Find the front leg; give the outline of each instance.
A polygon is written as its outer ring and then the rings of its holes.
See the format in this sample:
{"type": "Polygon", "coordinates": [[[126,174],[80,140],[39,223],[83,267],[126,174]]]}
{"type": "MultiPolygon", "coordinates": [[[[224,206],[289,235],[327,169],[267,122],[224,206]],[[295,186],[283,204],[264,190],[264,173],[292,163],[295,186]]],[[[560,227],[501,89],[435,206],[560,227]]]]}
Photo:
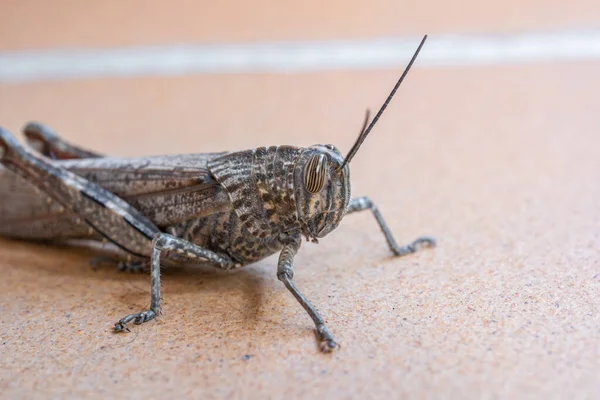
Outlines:
{"type": "Polygon", "coordinates": [[[116,323],[114,328],[116,332],[129,331],[127,324],[132,321],[136,324],[140,324],[154,319],[160,312],[160,260],[162,252],[169,253],[175,253],[193,260],[205,260],[215,267],[226,270],[234,267],[235,263],[230,259],[200,247],[183,239],[164,233],[157,233],[152,243],[151,268],[151,301],[150,308],[139,313],[130,314],[122,318],[116,323]]]}
{"type": "Polygon", "coordinates": [[[436,242],[434,238],[426,236],[419,237],[408,245],[400,246],[397,244],[392,234],[378,209],[369,197],[361,197],[352,199],[347,213],[350,214],[350,213],[364,210],[371,210],[377,221],[385,237],[390,248],[396,256],[401,256],[413,253],[422,247],[436,247],[436,242]]]}
{"type": "Polygon", "coordinates": [[[332,352],[338,345],[325,325],[323,319],[316,310],[310,303],[306,297],[300,292],[293,282],[293,264],[294,258],[300,246],[301,241],[299,237],[294,237],[291,242],[285,245],[280,254],[278,263],[277,276],[279,280],[283,282],[286,287],[307,312],[315,324],[317,336],[320,342],[320,350],[324,352],[332,352]]]}

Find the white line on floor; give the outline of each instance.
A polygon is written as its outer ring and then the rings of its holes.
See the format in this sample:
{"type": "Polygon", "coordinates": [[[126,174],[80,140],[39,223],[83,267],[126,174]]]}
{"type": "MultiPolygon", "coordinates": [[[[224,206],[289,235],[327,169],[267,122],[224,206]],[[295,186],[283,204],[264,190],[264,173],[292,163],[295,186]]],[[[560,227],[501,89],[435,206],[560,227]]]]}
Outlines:
{"type": "MultiPolygon", "coordinates": [[[[165,76],[204,73],[239,73],[258,72],[289,73],[328,70],[392,68],[402,68],[418,45],[419,37],[405,38],[382,38],[363,40],[272,42],[249,44],[181,45],[99,49],[64,49],[37,51],[0,52],[0,83],[17,83],[35,81],[109,77],[152,76],[165,76]]],[[[431,35],[418,60],[419,67],[475,66],[539,62],[600,59],[600,30],[506,35],[431,35]]]]}

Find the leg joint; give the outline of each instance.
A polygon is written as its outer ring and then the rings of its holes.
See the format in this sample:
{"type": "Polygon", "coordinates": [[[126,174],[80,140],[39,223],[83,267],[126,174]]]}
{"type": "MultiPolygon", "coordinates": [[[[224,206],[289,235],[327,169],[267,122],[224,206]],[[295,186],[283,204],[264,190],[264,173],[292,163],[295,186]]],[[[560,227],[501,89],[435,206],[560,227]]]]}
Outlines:
{"type": "Polygon", "coordinates": [[[372,210],[376,210],[376,206],[375,205],[369,197],[365,196],[357,198],[353,199],[352,200],[350,206],[349,212],[351,212],[363,210],[368,209],[372,210]]]}
{"type": "Polygon", "coordinates": [[[282,265],[278,267],[277,276],[277,278],[281,281],[288,280],[292,280],[294,275],[294,272],[292,266],[288,265],[282,265]]]}
{"type": "Polygon", "coordinates": [[[157,232],[154,236],[153,239],[152,246],[157,249],[159,250],[163,250],[164,249],[168,239],[165,236],[165,234],[161,232],[157,232]]]}

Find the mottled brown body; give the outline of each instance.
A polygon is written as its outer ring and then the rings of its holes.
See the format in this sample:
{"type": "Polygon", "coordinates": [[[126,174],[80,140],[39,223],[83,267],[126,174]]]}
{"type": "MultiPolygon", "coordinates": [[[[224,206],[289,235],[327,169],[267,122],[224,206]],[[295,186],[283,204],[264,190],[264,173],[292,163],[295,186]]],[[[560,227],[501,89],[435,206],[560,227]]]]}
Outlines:
{"type": "MultiPolygon", "coordinates": [[[[70,171],[100,186],[125,200],[144,215],[161,230],[219,254],[228,255],[238,267],[250,264],[281,250],[289,235],[302,232],[309,237],[313,235],[299,219],[294,184],[294,175],[297,164],[304,161],[308,155],[322,150],[289,146],[270,146],[240,152],[148,157],[136,159],[123,159],[104,157],[53,161],[55,165],[70,171]]],[[[0,235],[29,240],[63,241],[74,239],[103,240],[102,236],[83,222],[81,218],[21,177],[0,166],[0,235]]],[[[310,202],[304,202],[302,212],[309,214],[310,202]]],[[[185,257],[173,257],[185,263],[185,257]]],[[[332,145],[324,151],[334,152],[332,145]]],[[[347,208],[348,201],[340,206],[347,208]]]]}

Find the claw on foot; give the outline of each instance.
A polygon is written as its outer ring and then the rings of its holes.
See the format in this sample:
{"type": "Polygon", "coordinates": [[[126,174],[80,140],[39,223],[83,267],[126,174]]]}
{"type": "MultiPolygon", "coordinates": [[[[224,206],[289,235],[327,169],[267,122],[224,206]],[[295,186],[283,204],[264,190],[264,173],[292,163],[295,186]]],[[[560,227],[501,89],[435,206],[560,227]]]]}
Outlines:
{"type": "Polygon", "coordinates": [[[432,237],[427,236],[423,236],[416,239],[411,245],[417,249],[421,248],[430,247],[435,247],[437,244],[436,239],[432,237]]]}
{"type": "Polygon", "coordinates": [[[339,348],[340,346],[333,340],[322,340],[319,345],[320,351],[324,353],[330,353],[339,348]]]}
{"type": "Polygon", "coordinates": [[[114,331],[117,332],[130,332],[131,330],[127,327],[126,323],[120,321],[116,323],[115,322],[114,331]]]}
{"type": "Polygon", "coordinates": [[[397,256],[401,256],[414,253],[422,248],[432,248],[436,246],[436,240],[432,237],[424,236],[418,238],[411,243],[409,245],[393,249],[394,254],[397,256]]]}
{"type": "Polygon", "coordinates": [[[152,310],[147,310],[142,312],[128,315],[124,317],[115,324],[114,328],[115,332],[124,332],[122,331],[130,332],[130,330],[127,326],[127,322],[128,323],[132,321],[136,324],[141,324],[149,321],[156,318],[157,313],[152,310]]]}
{"type": "Polygon", "coordinates": [[[319,347],[321,352],[326,353],[330,353],[339,348],[339,345],[335,341],[333,337],[325,325],[319,325],[316,329],[316,333],[319,340],[319,347]]]}

